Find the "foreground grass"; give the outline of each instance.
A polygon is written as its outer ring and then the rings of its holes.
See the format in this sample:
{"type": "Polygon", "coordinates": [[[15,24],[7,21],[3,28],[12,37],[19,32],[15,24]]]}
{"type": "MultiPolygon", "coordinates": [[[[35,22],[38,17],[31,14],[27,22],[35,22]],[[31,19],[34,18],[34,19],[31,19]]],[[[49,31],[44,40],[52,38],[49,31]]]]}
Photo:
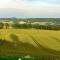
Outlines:
{"type": "Polygon", "coordinates": [[[5,44],[1,45],[0,44],[1,49],[1,53],[0,54],[7,52],[5,53],[9,54],[7,53],[11,54],[11,53],[15,55],[16,54],[20,55],[21,54],[23,53],[24,54],[39,55],[60,55],[60,31],[45,30],[40,30],[30,29],[1,29],[0,32],[0,39],[9,41],[4,45],[5,44]]]}

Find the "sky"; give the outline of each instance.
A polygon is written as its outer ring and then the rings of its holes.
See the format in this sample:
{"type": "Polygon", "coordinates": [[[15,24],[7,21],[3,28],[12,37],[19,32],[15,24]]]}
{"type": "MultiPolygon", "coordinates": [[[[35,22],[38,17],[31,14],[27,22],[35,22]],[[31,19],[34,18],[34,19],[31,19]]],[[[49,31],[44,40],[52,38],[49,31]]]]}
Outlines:
{"type": "Polygon", "coordinates": [[[60,0],[0,0],[0,18],[8,18],[12,17],[21,18],[60,18],[60,0]]]}

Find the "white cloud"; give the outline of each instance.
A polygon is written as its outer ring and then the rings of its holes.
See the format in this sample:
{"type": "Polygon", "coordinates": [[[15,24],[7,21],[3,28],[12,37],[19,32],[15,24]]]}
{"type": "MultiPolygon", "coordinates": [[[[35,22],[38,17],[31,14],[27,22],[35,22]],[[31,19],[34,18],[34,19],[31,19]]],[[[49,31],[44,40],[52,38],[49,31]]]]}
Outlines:
{"type": "MultiPolygon", "coordinates": [[[[53,4],[49,4],[41,1],[40,2],[36,0],[31,2],[30,1],[32,0],[26,1],[28,0],[0,0],[0,16],[6,16],[4,17],[9,16],[22,17],[59,17],[60,15],[60,5],[53,4]]],[[[46,0],[46,1],[47,1],[48,0],[46,0]]]]}

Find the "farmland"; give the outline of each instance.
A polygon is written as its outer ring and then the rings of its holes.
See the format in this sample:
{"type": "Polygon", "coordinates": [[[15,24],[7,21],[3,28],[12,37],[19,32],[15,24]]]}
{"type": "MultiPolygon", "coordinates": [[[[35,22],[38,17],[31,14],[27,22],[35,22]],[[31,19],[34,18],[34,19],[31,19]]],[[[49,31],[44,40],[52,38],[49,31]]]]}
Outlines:
{"type": "Polygon", "coordinates": [[[60,55],[60,31],[46,30],[41,30],[37,29],[39,30],[33,29],[0,29],[0,45],[1,49],[0,47],[1,53],[0,54],[10,54],[14,55],[12,54],[16,55],[14,54],[18,55],[23,54],[21,53],[25,54],[38,55],[36,56],[41,55],[60,55]],[[1,43],[2,42],[4,43],[1,43]]]}

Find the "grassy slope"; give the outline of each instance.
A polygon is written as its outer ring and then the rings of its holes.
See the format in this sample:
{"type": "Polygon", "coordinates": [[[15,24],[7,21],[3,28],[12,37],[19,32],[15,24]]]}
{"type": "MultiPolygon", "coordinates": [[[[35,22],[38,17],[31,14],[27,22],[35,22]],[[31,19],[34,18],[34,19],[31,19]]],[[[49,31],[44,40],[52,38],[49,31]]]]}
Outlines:
{"type": "MultiPolygon", "coordinates": [[[[35,54],[35,53],[39,55],[46,54],[46,55],[51,54],[60,55],[60,31],[56,31],[42,30],[38,30],[32,29],[34,30],[30,29],[1,29],[0,32],[0,38],[2,39],[6,39],[8,41],[13,41],[12,37],[11,39],[11,34],[16,34],[14,35],[18,36],[18,39],[20,42],[21,43],[19,49],[20,49],[19,52],[21,50],[22,51],[23,49],[24,53],[28,53],[25,51],[28,51],[31,55],[31,53],[35,54]],[[23,45],[25,46],[22,46],[23,45]],[[36,48],[35,49],[35,47],[36,47],[36,48]],[[31,51],[33,52],[30,52],[31,51]]],[[[18,48],[17,47],[17,49],[18,49],[18,48]]]]}

